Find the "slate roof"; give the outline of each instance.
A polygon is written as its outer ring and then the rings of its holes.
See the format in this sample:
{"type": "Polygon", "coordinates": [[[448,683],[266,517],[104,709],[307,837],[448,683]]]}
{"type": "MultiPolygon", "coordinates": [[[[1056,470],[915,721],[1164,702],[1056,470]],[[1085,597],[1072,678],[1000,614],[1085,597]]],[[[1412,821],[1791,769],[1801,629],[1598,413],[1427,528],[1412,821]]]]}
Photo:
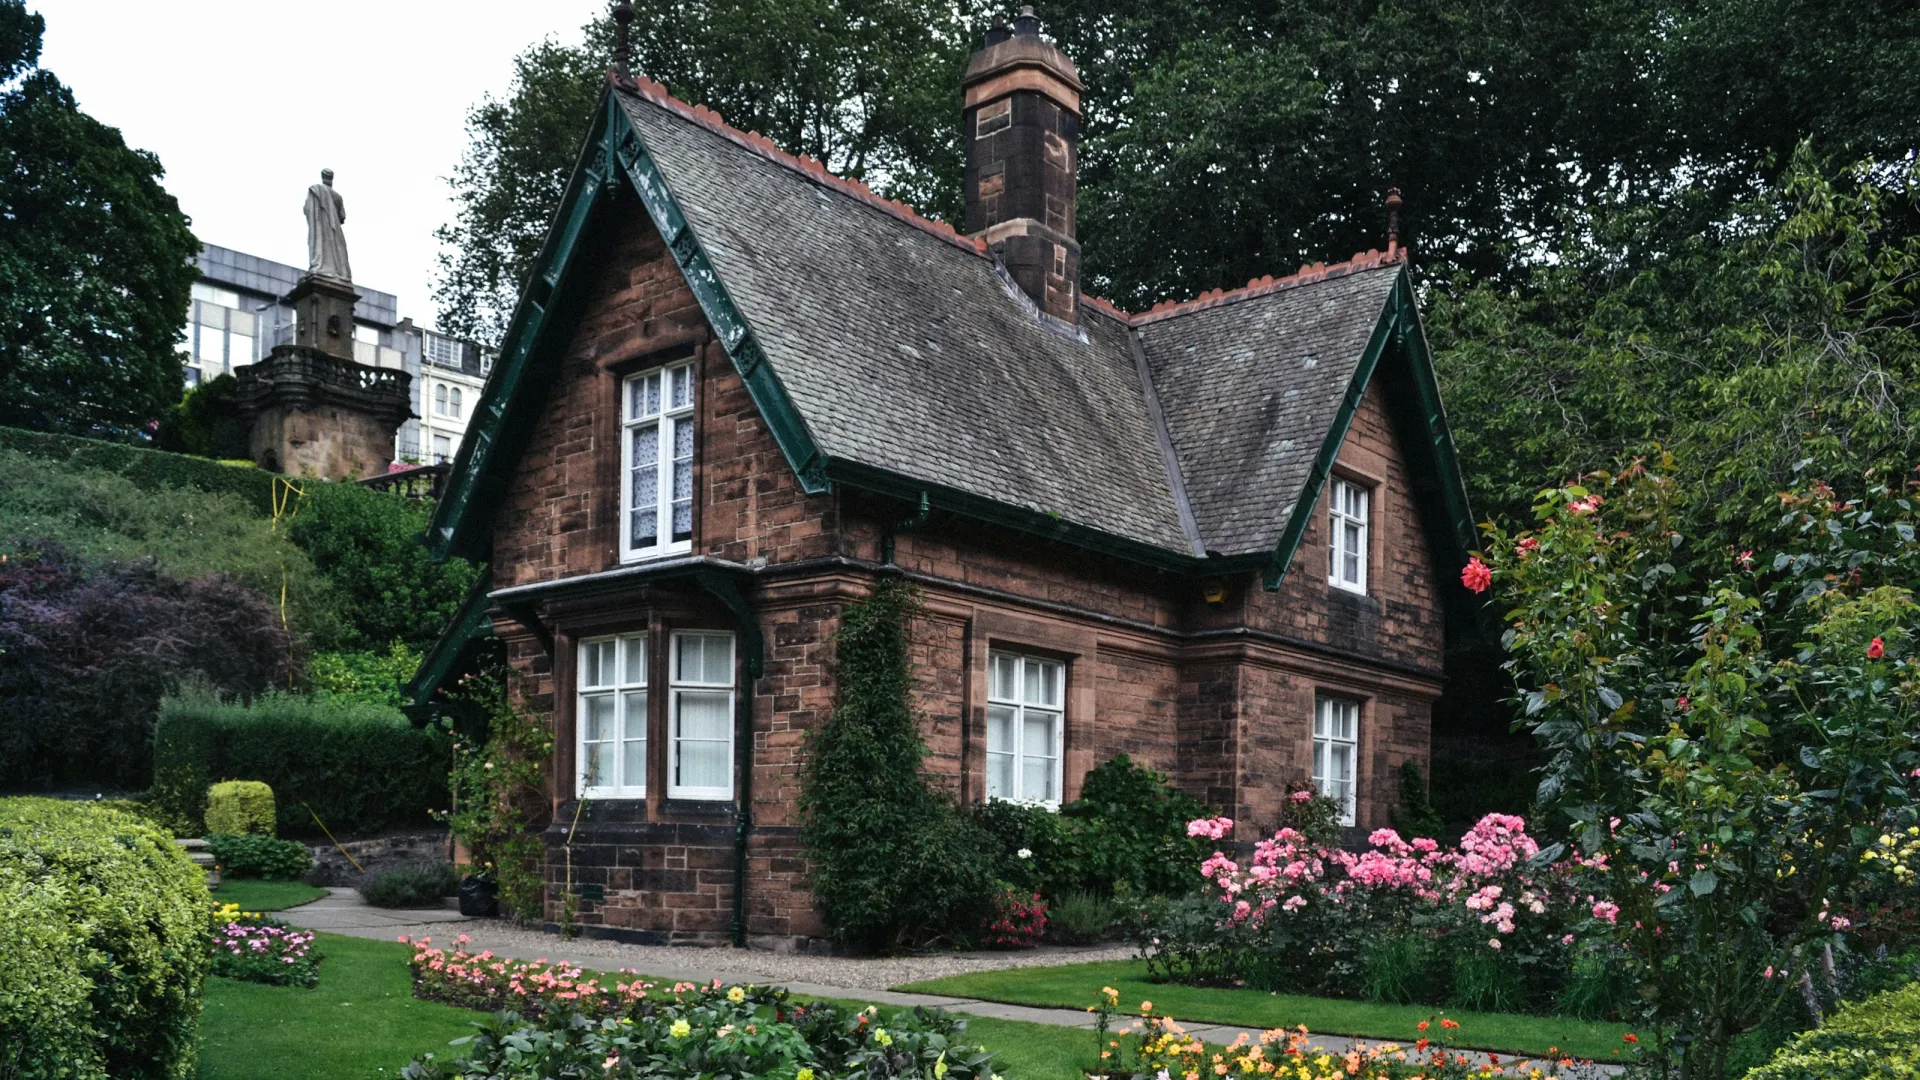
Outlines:
{"type": "Polygon", "coordinates": [[[828,457],[1017,506],[1182,556],[1198,554],[1182,511],[1189,508],[1205,550],[1229,556],[1273,551],[1401,272],[1401,263],[1375,254],[1345,266],[1310,268],[1298,276],[1131,317],[1097,301],[1083,304],[1080,335],[1046,323],[978,245],[818,170],[643,85],[614,93],[817,445],[828,457]],[[1142,385],[1137,342],[1155,385],[1142,385]],[[1180,473],[1173,476],[1162,447],[1170,441],[1180,473]],[[1164,424],[1156,421],[1149,393],[1157,393],[1164,424]]]}

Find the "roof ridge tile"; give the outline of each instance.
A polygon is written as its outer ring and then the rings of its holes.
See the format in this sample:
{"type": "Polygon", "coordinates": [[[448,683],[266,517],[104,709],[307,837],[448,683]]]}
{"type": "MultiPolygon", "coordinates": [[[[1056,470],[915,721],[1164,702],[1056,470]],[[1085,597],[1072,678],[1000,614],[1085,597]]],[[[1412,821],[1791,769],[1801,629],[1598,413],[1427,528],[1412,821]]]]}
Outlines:
{"type": "MultiPolygon", "coordinates": [[[[1354,254],[1349,261],[1333,264],[1319,263],[1305,264],[1294,274],[1279,278],[1269,275],[1250,280],[1245,287],[1229,291],[1216,288],[1185,301],[1161,301],[1145,312],[1125,317],[1134,327],[1266,295],[1337,277],[1406,262],[1406,249],[1396,251],[1382,252],[1376,249],[1354,254]]],[[[1105,301],[1095,301],[1111,308],[1105,301]]]]}
{"type": "Polygon", "coordinates": [[[771,138],[756,131],[743,131],[726,123],[719,113],[705,105],[691,105],[673,95],[663,84],[642,76],[621,77],[617,72],[608,71],[609,86],[648,101],[756,153],[770,161],[803,174],[822,184],[978,256],[987,255],[987,243],[982,239],[959,234],[950,224],[926,218],[904,203],[882,197],[863,182],[834,175],[824,163],[807,156],[789,154],[778,147],[771,138]]]}

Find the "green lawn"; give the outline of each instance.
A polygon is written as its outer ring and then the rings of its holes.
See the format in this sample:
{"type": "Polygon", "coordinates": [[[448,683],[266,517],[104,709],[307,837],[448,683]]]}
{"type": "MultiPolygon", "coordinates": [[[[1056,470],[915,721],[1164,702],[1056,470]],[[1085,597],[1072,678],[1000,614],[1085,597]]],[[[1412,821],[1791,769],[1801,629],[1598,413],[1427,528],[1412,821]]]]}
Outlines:
{"type": "MultiPolygon", "coordinates": [[[[1261,1029],[1307,1027],[1310,1032],[1409,1042],[1420,1036],[1415,1025],[1439,1012],[1431,1007],[1388,1005],[1247,990],[1207,988],[1149,982],[1144,961],[1120,961],[971,973],[909,984],[895,989],[1028,1005],[1083,1008],[1092,1003],[1104,985],[1120,991],[1122,1007],[1136,1009],[1142,1000],[1152,1000],[1155,1010],[1185,1023],[1214,1023],[1261,1029]]],[[[1507,1053],[1542,1055],[1552,1048],[1577,1057],[1611,1060],[1622,1045],[1623,1024],[1448,1009],[1443,1014],[1462,1025],[1457,1035],[1460,1045],[1507,1053]]]]}
{"type": "Polygon", "coordinates": [[[407,964],[408,946],[321,933],[315,943],[324,955],[318,988],[307,990],[214,978],[208,979],[201,1029],[200,1080],[366,1080],[395,1077],[415,1054],[428,1051],[449,1052],[447,1042],[467,1034],[477,1013],[412,998],[407,964]]]}
{"type": "MultiPolygon", "coordinates": [[[[395,1077],[414,1055],[429,1051],[457,1055],[446,1043],[471,1032],[470,1024],[482,1014],[412,998],[407,962],[412,950],[398,943],[320,934],[315,942],[324,955],[319,986],[311,991],[214,978],[208,979],[198,1080],[369,1080],[395,1077]]],[[[1093,1035],[1089,1031],[969,1016],[968,1035],[997,1056],[1002,1074],[1018,1080],[1083,1080],[1082,1068],[1094,1057],[1093,1035]]]]}
{"type": "Polygon", "coordinates": [[[248,878],[242,879],[224,878],[220,887],[211,894],[217,903],[237,903],[243,911],[258,912],[279,911],[313,901],[327,895],[326,890],[297,881],[274,881],[248,878]]]}

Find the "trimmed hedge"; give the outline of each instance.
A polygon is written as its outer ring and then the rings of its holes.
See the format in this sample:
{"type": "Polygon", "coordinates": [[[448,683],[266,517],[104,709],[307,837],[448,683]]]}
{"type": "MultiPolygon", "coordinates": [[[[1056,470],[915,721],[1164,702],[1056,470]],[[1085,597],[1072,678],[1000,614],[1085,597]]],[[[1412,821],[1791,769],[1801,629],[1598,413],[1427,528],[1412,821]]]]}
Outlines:
{"type": "Polygon", "coordinates": [[[1820,1028],[1803,1033],[1775,1054],[1770,1063],[1747,1073],[1747,1080],[1890,1080],[1920,1077],[1920,984],[1910,984],[1900,989],[1881,993],[1841,1008],[1820,1028]]]}
{"type": "Polygon", "coordinates": [[[446,736],[434,728],[417,728],[395,708],[331,697],[267,693],[244,705],[199,690],[164,699],[155,728],[153,805],[181,828],[199,832],[205,822],[207,785],[226,776],[257,778],[270,783],[276,794],[278,834],[292,836],[320,836],[314,815],[336,836],[368,834],[391,828],[429,825],[431,811],[447,806],[450,751],[446,736]]]}
{"type": "Polygon", "coordinates": [[[34,798],[0,799],[0,949],[0,1075],[23,1080],[182,1080],[195,1074],[202,985],[210,964],[209,899],[202,872],[166,833],[132,815],[86,803],[34,798]]]}
{"type": "Polygon", "coordinates": [[[146,491],[166,487],[185,488],[234,494],[264,514],[271,512],[273,474],[248,464],[230,463],[69,435],[38,432],[0,426],[0,447],[40,458],[63,462],[73,467],[119,474],[146,491]]]}
{"type": "Polygon", "coordinates": [[[210,826],[206,841],[222,873],[236,878],[259,878],[271,880],[297,880],[313,866],[312,854],[306,845],[260,833],[233,834],[214,831],[210,826]]]}
{"type": "Polygon", "coordinates": [[[275,798],[270,785],[257,781],[234,780],[215,783],[209,787],[205,817],[206,831],[211,834],[244,834],[263,833],[270,837],[274,835],[276,828],[275,798]]]}

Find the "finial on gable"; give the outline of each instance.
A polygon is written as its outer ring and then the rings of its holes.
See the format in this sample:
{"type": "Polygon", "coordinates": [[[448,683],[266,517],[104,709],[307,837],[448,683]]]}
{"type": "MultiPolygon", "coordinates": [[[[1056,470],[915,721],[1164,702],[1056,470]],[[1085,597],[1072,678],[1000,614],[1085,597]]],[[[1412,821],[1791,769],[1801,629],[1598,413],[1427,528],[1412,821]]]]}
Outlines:
{"type": "Polygon", "coordinates": [[[1396,187],[1389,190],[1385,204],[1388,211],[1388,239],[1386,253],[1388,260],[1395,259],[1400,254],[1399,235],[1399,212],[1403,202],[1399,189],[1396,187]]]}
{"type": "Polygon", "coordinates": [[[612,15],[616,24],[615,59],[616,69],[619,76],[624,79],[631,76],[631,54],[630,25],[634,16],[633,8],[627,0],[620,0],[613,5],[612,15]]]}

